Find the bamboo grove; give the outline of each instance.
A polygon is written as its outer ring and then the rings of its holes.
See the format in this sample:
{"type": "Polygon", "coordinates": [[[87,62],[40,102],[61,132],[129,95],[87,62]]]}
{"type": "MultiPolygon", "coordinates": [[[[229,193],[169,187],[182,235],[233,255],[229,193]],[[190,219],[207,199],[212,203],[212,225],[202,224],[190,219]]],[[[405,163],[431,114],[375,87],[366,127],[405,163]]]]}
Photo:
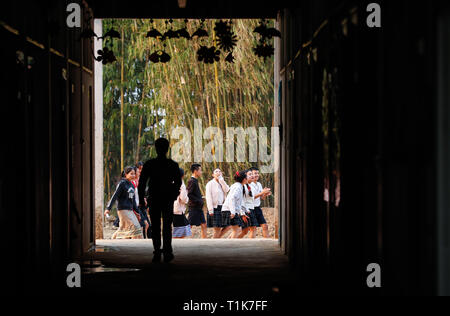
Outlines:
{"type": "MultiPolygon", "coordinates": [[[[184,38],[166,39],[164,48],[162,41],[154,38],[146,38],[147,31],[153,28],[163,31],[169,27],[165,20],[117,20],[105,19],[103,23],[103,34],[113,27],[122,37],[111,42],[111,48],[118,61],[103,66],[103,78],[104,100],[103,110],[104,124],[104,177],[105,201],[108,201],[120,176],[122,166],[133,165],[138,161],[144,161],[156,156],[153,145],[154,141],[161,136],[169,138],[172,145],[178,140],[170,140],[170,129],[176,126],[185,126],[193,133],[194,119],[201,119],[204,128],[210,126],[219,127],[223,133],[227,127],[268,127],[268,138],[273,124],[273,102],[274,98],[273,83],[273,56],[265,60],[255,55],[252,48],[257,45],[258,35],[252,32],[260,20],[232,20],[233,30],[239,39],[233,53],[234,63],[224,61],[225,53],[221,54],[220,61],[208,64],[198,61],[196,53],[200,45],[215,46],[214,20],[204,20],[204,27],[209,33],[208,37],[188,40],[184,38]],[[172,58],[168,63],[152,63],[147,58],[154,50],[164,49],[172,58]]],[[[203,163],[204,175],[199,187],[204,188],[215,167],[221,168],[228,183],[232,184],[232,175],[238,171],[259,163],[221,162],[203,163]]],[[[262,174],[260,182],[273,189],[274,174],[262,174]]],[[[188,20],[187,25],[188,30],[191,35],[200,25],[201,20],[188,20]]],[[[185,20],[173,20],[172,25],[174,30],[185,26],[185,20]]],[[[186,170],[186,177],[190,177],[190,163],[180,162],[180,167],[186,170]]],[[[273,206],[273,195],[264,202],[263,206],[273,206]]],[[[269,21],[269,25],[273,25],[273,21],[269,21]]]]}

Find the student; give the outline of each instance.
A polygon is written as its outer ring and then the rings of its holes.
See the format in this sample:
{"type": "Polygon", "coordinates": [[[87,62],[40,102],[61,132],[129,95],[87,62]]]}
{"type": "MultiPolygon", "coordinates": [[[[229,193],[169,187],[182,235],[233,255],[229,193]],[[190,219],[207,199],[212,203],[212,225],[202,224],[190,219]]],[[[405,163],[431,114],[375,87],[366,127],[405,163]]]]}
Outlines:
{"type": "Polygon", "coordinates": [[[201,226],[201,238],[207,238],[207,227],[205,217],[203,211],[203,200],[199,186],[198,181],[202,174],[202,169],[200,164],[192,164],[191,169],[192,175],[188,183],[187,188],[189,200],[188,204],[189,210],[189,221],[191,226],[201,226]]]}
{"type": "MultiPolygon", "coordinates": [[[[185,215],[186,205],[189,200],[187,190],[183,180],[180,190],[180,193],[177,199],[174,203],[174,209],[173,224],[174,228],[173,233],[173,238],[181,238],[187,237],[192,235],[190,224],[185,215]]],[[[184,170],[180,168],[180,174],[182,179],[183,179],[184,175],[184,170]]]]}
{"type": "Polygon", "coordinates": [[[251,183],[253,183],[254,179],[252,170],[246,170],[247,180],[248,183],[244,185],[245,192],[244,195],[244,205],[246,209],[246,214],[248,218],[247,222],[243,221],[242,231],[238,238],[242,238],[246,236],[249,231],[254,233],[258,224],[254,211],[254,193],[252,192],[252,188],[251,183]]]}
{"type": "MultiPolygon", "coordinates": [[[[145,213],[144,216],[147,220],[149,225],[147,231],[146,229],[146,234],[144,238],[152,239],[151,232],[151,224],[149,210],[148,206],[140,206],[140,201],[139,199],[138,206],[139,208],[142,213],[145,213]]],[[[142,172],[144,164],[142,161],[140,161],[136,163],[136,167],[137,169],[136,173],[138,177],[138,185],[139,183],[140,175],[142,172]]],[[[146,199],[144,196],[144,200],[146,204],[146,199]]],[[[136,190],[137,193],[140,190],[136,190]]]]}
{"type": "MultiPolygon", "coordinates": [[[[265,199],[266,197],[271,195],[271,190],[268,188],[263,188],[260,182],[258,182],[259,178],[259,170],[256,166],[249,169],[253,171],[253,181],[251,184],[253,190],[254,196],[254,211],[257,222],[256,225],[258,227],[262,227],[263,233],[263,238],[269,238],[268,227],[267,223],[264,217],[261,207],[260,208],[261,203],[260,199],[265,199]]],[[[251,231],[250,238],[255,238],[256,234],[256,229],[255,231],[251,231]]]]}
{"type": "Polygon", "coordinates": [[[171,262],[174,258],[172,242],[173,204],[180,192],[181,182],[178,163],[166,157],[170,146],[168,139],[160,138],[155,141],[155,146],[157,157],[149,160],[144,163],[138,187],[141,208],[149,206],[150,219],[152,224],[152,238],[154,250],[153,263],[159,263],[163,254],[165,263],[171,262]],[[162,225],[163,249],[161,249],[161,218],[162,219],[162,225]]]}
{"type": "MultiPolygon", "coordinates": [[[[152,238],[149,236],[148,229],[149,231],[150,222],[145,207],[142,207],[138,206],[138,211],[141,227],[142,225],[143,231],[144,239],[148,238],[152,238]]],[[[136,204],[139,205],[138,185],[141,171],[142,169],[142,165],[139,169],[139,162],[134,168],[136,175],[135,180],[132,181],[133,185],[134,185],[135,191],[136,204]]]]}
{"type": "Polygon", "coordinates": [[[131,181],[135,180],[135,171],[133,167],[130,166],[125,168],[122,174],[122,178],[117,186],[115,191],[105,210],[105,216],[109,214],[116,199],[118,203],[118,211],[117,211],[120,222],[118,230],[113,234],[112,239],[142,239],[143,235],[141,226],[133,210],[137,210],[135,195],[135,189],[131,181]]]}
{"type": "Polygon", "coordinates": [[[247,220],[245,215],[246,209],[244,205],[244,194],[245,190],[243,186],[247,184],[247,177],[245,171],[236,172],[234,176],[235,183],[231,186],[222,208],[222,226],[225,227],[231,226],[233,231],[230,238],[238,238],[240,232],[239,231],[240,227],[243,226],[243,221],[242,217],[247,220]]]}
{"type": "Polygon", "coordinates": [[[222,171],[218,168],[214,170],[212,175],[213,179],[207,183],[205,191],[208,214],[207,212],[207,227],[214,228],[214,238],[220,238],[232,228],[230,226],[222,227],[222,206],[225,200],[226,195],[230,189],[224,179],[222,175],[222,171]]]}

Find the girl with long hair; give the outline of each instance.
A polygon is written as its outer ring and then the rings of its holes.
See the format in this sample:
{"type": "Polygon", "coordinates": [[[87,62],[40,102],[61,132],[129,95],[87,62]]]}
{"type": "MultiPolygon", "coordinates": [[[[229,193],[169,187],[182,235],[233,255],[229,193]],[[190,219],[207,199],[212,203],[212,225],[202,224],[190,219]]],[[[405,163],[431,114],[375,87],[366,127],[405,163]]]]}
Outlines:
{"type": "Polygon", "coordinates": [[[247,219],[246,214],[246,209],[244,205],[244,198],[245,190],[244,185],[248,184],[247,183],[247,176],[245,171],[238,171],[234,176],[235,183],[231,186],[222,208],[222,226],[225,227],[231,226],[233,231],[230,238],[238,238],[239,234],[239,230],[243,225],[243,220],[246,221],[247,219]]]}
{"type": "Polygon", "coordinates": [[[121,175],[123,177],[118,184],[114,193],[105,210],[105,216],[109,214],[115,201],[117,201],[118,207],[117,213],[120,221],[119,228],[113,235],[111,239],[142,239],[143,237],[141,226],[134,212],[138,210],[135,197],[135,188],[132,182],[135,178],[135,172],[134,167],[128,166],[123,171],[121,175]]]}
{"type": "Polygon", "coordinates": [[[243,221],[242,226],[242,231],[238,238],[242,238],[246,236],[249,231],[254,232],[256,231],[256,227],[258,224],[254,211],[254,203],[255,199],[254,198],[255,194],[252,190],[251,184],[253,183],[254,179],[252,170],[247,170],[246,172],[247,180],[247,184],[244,185],[245,192],[244,193],[244,205],[246,209],[246,215],[249,221],[243,221]]]}

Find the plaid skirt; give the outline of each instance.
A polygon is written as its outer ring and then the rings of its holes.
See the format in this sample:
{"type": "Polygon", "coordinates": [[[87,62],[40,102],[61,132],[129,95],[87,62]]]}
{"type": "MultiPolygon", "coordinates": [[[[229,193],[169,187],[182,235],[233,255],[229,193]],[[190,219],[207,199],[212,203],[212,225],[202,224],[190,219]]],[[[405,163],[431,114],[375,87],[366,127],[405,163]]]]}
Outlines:
{"type": "Polygon", "coordinates": [[[214,227],[223,227],[222,218],[222,213],[221,211],[222,207],[220,204],[218,207],[214,209],[214,211],[213,215],[210,215],[208,211],[207,216],[207,227],[211,228],[214,227]]]}
{"type": "Polygon", "coordinates": [[[231,217],[231,212],[229,211],[226,211],[222,212],[222,227],[233,226],[241,226],[242,228],[243,222],[240,216],[237,213],[233,219],[229,218],[231,217]]]}
{"type": "Polygon", "coordinates": [[[258,221],[256,217],[255,212],[252,208],[249,213],[246,213],[246,214],[248,217],[248,221],[247,225],[243,220],[242,223],[242,228],[253,227],[259,226],[258,221]]]}

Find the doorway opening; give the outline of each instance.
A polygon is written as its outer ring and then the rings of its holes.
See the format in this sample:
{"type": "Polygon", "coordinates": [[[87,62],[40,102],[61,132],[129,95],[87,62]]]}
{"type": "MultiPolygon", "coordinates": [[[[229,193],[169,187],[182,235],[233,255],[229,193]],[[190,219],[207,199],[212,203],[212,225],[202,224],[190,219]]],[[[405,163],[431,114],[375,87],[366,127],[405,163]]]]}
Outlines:
{"type": "MultiPolygon", "coordinates": [[[[264,42],[274,48],[274,40],[264,40],[255,30],[259,25],[275,26],[275,19],[95,19],[94,31],[101,40],[94,40],[94,48],[97,58],[109,50],[114,56],[116,61],[95,62],[95,158],[95,200],[96,240],[110,239],[117,229],[114,225],[117,210],[114,205],[110,218],[104,217],[103,212],[113,193],[124,168],[155,157],[154,141],[162,136],[170,140],[169,157],[176,161],[185,172],[185,183],[191,177],[190,167],[194,162],[202,165],[203,175],[199,180],[200,192],[205,196],[205,187],[215,169],[220,168],[228,185],[233,184],[233,176],[237,171],[258,167],[262,185],[271,189],[271,195],[260,202],[268,227],[268,235],[264,236],[262,228],[256,228],[256,238],[279,239],[279,132],[276,124],[278,113],[275,103],[274,68],[277,58],[273,56],[260,57],[255,53],[259,45],[264,42]],[[234,40],[226,46],[221,35],[224,25],[229,25],[234,40]],[[112,30],[117,32],[115,37],[108,37],[112,30]]],[[[192,226],[193,240],[201,237],[200,227],[192,226]]],[[[207,228],[207,239],[212,238],[213,229],[207,228]]],[[[205,218],[207,209],[205,200],[204,207],[205,218]]],[[[223,238],[231,237],[229,231],[223,238]]]]}

